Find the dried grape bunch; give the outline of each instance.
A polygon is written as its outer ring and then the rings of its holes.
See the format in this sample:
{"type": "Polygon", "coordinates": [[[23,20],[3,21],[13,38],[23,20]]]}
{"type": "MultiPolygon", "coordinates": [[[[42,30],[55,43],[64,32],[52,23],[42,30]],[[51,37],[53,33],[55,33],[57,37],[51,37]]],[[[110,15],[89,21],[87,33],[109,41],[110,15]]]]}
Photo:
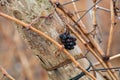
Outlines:
{"type": "Polygon", "coordinates": [[[59,38],[60,36],[61,41],[64,45],[64,48],[69,50],[74,49],[74,47],[76,44],[76,38],[70,35],[71,34],[66,32],[62,34],[60,34],[59,38]]]}

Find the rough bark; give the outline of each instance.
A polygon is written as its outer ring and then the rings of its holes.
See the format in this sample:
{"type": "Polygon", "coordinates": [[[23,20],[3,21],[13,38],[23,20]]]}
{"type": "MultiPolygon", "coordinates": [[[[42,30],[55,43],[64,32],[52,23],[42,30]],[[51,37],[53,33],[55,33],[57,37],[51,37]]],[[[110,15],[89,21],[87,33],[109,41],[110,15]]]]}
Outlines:
{"type": "MultiPolygon", "coordinates": [[[[46,19],[42,18],[33,25],[35,28],[43,32],[47,35],[48,35],[58,42],[60,43],[59,37],[59,33],[60,34],[64,32],[64,27],[65,27],[58,16],[54,11],[53,7],[51,5],[48,0],[12,0],[1,0],[2,11],[10,15],[27,23],[29,23],[37,17],[42,16],[46,16],[53,12],[55,13],[52,16],[54,17],[50,19],[46,19]]],[[[51,71],[49,71],[47,70],[55,66],[61,64],[65,64],[62,62],[66,61],[70,61],[68,57],[60,51],[58,47],[57,47],[52,43],[47,40],[43,37],[40,36],[34,32],[31,31],[24,28],[20,25],[16,24],[14,24],[19,33],[28,45],[28,46],[38,58],[40,61],[40,65],[41,63],[42,67],[48,71],[48,74],[50,78],[50,80],[67,80],[75,76],[81,72],[81,70],[77,69],[74,64],[69,62],[68,64],[64,65],[61,66],[61,67],[51,71]],[[55,56],[56,54],[60,54],[59,56],[55,56]]],[[[79,62],[85,69],[89,66],[89,62],[85,59],[80,59],[82,53],[78,45],[76,45],[74,50],[69,51],[79,62]]],[[[79,80],[87,80],[89,79],[86,75],[79,80]]],[[[98,80],[103,80],[99,78],[98,80]]]]}

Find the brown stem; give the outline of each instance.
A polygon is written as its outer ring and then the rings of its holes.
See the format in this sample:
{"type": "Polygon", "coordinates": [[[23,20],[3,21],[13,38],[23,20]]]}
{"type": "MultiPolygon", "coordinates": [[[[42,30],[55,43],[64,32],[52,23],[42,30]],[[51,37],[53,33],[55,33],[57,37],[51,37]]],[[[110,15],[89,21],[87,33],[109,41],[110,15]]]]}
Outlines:
{"type": "MultiPolygon", "coordinates": [[[[110,56],[110,52],[112,41],[114,31],[115,23],[115,16],[114,9],[113,0],[110,0],[110,4],[111,14],[111,25],[109,37],[108,41],[107,50],[106,57],[109,57],[110,56]]],[[[113,66],[109,63],[111,62],[106,61],[107,66],[110,68],[113,66]]],[[[115,70],[111,70],[111,71],[116,78],[116,80],[117,78],[118,80],[117,75],[114,71],[115,70]]]]}
{"type": "Polygon", "coordinates": [[[112,41],[113,35],[115,24],[115,16],[114,12],[113,1],[112,0],[110,1],[111,5],[110,3],[111,7],[111,25],[109,37],[108,41],[107,50],[106,56],[110,56],[110,50],[112,41]]]}
{"type": "MultiPolygon", "coordinates": [[[[116,75],[115,70],[110,70],[113,74],[116,79],[117,80],[118,80],[117,73],[116,75]]],[[[112,68],[113,67],[111,63],[107,61],[106,63],[108,67],[108,68],[112,68]]]]}
{"type": "MultiPolygon", "coordinates": [[[[96,6],[94,6],[93,9],[93,26],[97,26],[96,13],[96,6]]],[[[93,0],[94,5],[95,4],[97,0],[93,0]]]]}
{"type": "Polygon", "coordinates": [[[6,70],[1,66],[0,67],[1,72],[2,70],[3,75],[7,76],[10,80],[15,80],[12,76],[8,74],[6,70]]]}
{"type": "MultiPolygon", "coordinates": [[[[77,6],[76,6],[75,2],[72,2],[75,12],[78,12],[77,6]]],[[[80,18],[79,14],[76,14],[77,18],[79,19],[80,18]]],[[[74,0],[70,0],[72,1],[74,0]]]]}
{"type": "MultiPolygon", "coordinates": [[[[96,58],[102,65],[104,68],[108,68],[108,67],[102,59],[100,58],[99,57],[93,50],[91,50],[93,49],[88,46],[89,50],[90,49],[92,53],[96,58]]],[[[107,70],[108,74],[110,75],[113,80],[117,80],[110,70],[107,70]]]]}

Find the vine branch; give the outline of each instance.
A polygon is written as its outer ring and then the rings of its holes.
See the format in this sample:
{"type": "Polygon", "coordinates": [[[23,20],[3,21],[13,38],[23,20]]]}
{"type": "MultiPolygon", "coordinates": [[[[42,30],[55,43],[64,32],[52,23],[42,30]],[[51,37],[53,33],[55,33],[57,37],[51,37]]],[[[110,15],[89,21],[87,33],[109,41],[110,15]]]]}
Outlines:
{"type": "MultiPolygon", "coordinates": [[[[106,57],[109,57],[110,56],[110,52],[112,41],[114,31],[115,23],[115,13],[114,6],[115,8],[114,4],[114,1],[112,0],[110,0],[110,4],[111,14],[111,21],[110,34],[109,35],[107,48],[106,57]]],[[[113,67],[112,66],[111,64],[108,60],[106,61],[105,61],[109,68],[113,67]]],[[[115,70],[111,70],[111,71],[117,80],[117,74],[113,71],[115,70]]]]}
{"type": "Polygon", "coordinates": [[[6,76],[11,80],[15,80],[12,76],[8,74],[6,70],[1,66],[0,67],[1,72],[2,70],[3,76],[0,80],[5,76],[6,76]]]}

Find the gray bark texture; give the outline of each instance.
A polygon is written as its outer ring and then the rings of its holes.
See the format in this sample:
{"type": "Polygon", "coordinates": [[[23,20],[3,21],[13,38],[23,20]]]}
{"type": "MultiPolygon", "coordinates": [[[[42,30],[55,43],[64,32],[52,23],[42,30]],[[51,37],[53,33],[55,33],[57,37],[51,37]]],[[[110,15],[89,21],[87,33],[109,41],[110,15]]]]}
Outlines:
{"type": "MultiPolygon", "coordinates": [[[[34,55],[35,54],[40,62],[40,63],[44,69],[48,72],[49,78],[51,80],[68,80],[73,77],[74,77],[78,74],[82,71],[77,68],[76,68],[74,64],[70,62],[70,59],[56,46],[43,37],[40,36],[34,32],[30,30],[28,30],[22,27],[21,25],[14,23],[14,25],[18,31],[19,33],[28,45],[29,49],[31,49],[34,55]],[[50,71],[48,70],[51,69],[51,68],[62,64],[64,65],[54,70],[50,71]],[[60,54],[59,56],[55,56],[56,54],[60,54]],[[65,65],[63,64],[69,62],[65,65]]],[[[48,35],[53,39],[60,43],[61,43],[59,39],[59,34],[63,33],[65,31],[65,27],[62,22],[60,18],[58,16],[54,11],[54,9],[51,4],[50,4],[48,0],[1,0],[0,2],[2,5],[2,11],[7,14],[16,18],[23,21],[24,22],[29,23],[35,19],[36,18],[42,16],[47,16],[51,13],[53,13],[52,17],[51,19],[47,19],[43,18],[39,19],[33,26],[37,29],[43,32],[47,35],[48,35]]],[[[81,66],[85,68],[85,69],[89,67],[89,62],[84,58],[80,59],[82,54],[81,50],[78,45],[76,45],[74,50],[70,50],[71,55],[74,56],[81,65],[81,66]]],[[[85,77],[80,78],[80,80],[87,80],[91,79],[87,76],[83,76],[85,77]]],[[[98,80],[104,80],[99,76],[98,80]]]]}

